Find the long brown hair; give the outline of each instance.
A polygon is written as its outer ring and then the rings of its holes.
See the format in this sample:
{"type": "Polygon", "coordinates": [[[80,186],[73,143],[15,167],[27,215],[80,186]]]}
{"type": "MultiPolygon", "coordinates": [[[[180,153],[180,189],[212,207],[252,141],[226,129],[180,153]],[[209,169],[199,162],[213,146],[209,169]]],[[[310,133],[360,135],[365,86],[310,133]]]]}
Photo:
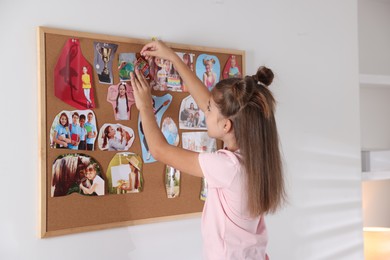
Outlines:
{"type": "Polygon", "coordinates": [[[279,146],[279,141],[276,123],[274,115],[275,109],[275,100],[271,92],[267,87],[272,83],[274,76],[272,70],[263,66],[258,69],[256,75],[248,76],[244,78],[233,78],[225,79],[219,82],[212,91],[213,98],[222,115],[231,120],[237,144],[240,150],[242,157],[241,161],[245,169],[247,177],[247,195],[249,212],[254,216],[275,212],[284,201],[286,197],[282,168],[282,164],[279,146]]]}

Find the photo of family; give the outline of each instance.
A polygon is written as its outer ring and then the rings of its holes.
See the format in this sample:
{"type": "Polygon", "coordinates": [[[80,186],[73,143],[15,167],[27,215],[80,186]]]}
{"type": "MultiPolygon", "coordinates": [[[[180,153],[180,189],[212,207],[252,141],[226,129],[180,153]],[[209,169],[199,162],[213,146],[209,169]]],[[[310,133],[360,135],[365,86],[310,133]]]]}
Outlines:
{"type": "Polygon", "coordinates": [[[98,138],[98,145],[101,151],[126,151],[130,148],[133,143],[135,136],[133,129],[129,127],[118,124],[112,124],[106,123],[100,128],[98,138]]]}
{"type": "Polygon", "coordinates": [[[116,85],[112,85],[108,88],[107,95],[107,100],[112,106],[115,120],[130,120],[131,116],[130,111],[131,111],[131,107],[135,102],[133,91],[131,85],[125,82],[121,82],[116,85]]]}
{"type": "MultiPolygon", "coordinates": [[[[170,105],[172,101],[172,95],[168,94],[163,95],[165,96],[152,96],[153,108],[154,113],[156,121],[159,127],[160,127],[161,123],[161,120],[163,115],[170,105]]],[[[147,141],[144,135],[141,116],[138,119],[138,131],[141,144],[142,152],[142,158],[145,164],[146,163],[151,163],[156,161],[151,154],[149,150],[149,145],[148,147],[147,141]]]]}
{"type": "Polygon", "coordinates": [[[57,114],[53,121],[52,125],[50,129],[50,147],[58,149],[85,150],[94,150],[94,145],[96,137],[97,137],[96,120],[95,116],[92,110],[82,110],[66,111],[64,110],[57,114]]]}
{"type": "Polygon", "coordinates": [[[200,54],[202,55],[199,55],[196,61],[196,74],[198,78],[202,81],[207,88],[211,91],[214,86],[219,82],[220,78],[220,64],[219,60],[216,56],[212,55],[204,54],[200,54]]]}
{"type": "Polygon", "coordinates": [[[107,178],[108,194],[117,194],[136,193],[141,192],[143,188],[142,165],[142,160],[139,155],[132,153],[126,152],[118,153],[113,157],[108,166],[106,176],[107,174],[107,178]]]}
{"type": "Polygon", "coordinates": [[[90,156],[83,154],[65,154],[57,157],[52,166],[51,195],[53,197],[65,196],[74,193],[91,196],[100,196],[105,195],[105,184],[100,165],[90,156]]]}
{"type": "Polygon", "coordinates": [[[200,110],[192,96],[187,96],[187,97],[183,99],[180,106],[179,115],[179,128],[182,129],[195,129],[206,130],[206,124],[204,112],[200,110]]]}
{"type": "Polygon", "coordinates": [[[94,67],[99,79],[99,82],[103,84],[112,84],[113,82],[113,78],[112,67],[113,61],[118,45],[110,43],[96,42],[94,42],[94,67]]]}

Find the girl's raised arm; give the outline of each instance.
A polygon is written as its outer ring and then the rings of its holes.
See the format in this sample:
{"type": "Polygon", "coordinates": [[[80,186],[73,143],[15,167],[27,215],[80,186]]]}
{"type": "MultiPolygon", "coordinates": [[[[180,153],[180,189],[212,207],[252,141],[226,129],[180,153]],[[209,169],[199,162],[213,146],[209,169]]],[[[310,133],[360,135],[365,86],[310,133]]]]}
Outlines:
{"type": "Polygon", "coordinates": [[[191,71],[188,67],[175,52],[161,41],[154,41],[145,45],[141,50],[141,54],[147,58],[152,56],[156,56],[161,58],[170,60],[173,64],[175,68],[187,86],[190,93],[202,111],[205,111],[211,94],[194,72],[191,71]]]}

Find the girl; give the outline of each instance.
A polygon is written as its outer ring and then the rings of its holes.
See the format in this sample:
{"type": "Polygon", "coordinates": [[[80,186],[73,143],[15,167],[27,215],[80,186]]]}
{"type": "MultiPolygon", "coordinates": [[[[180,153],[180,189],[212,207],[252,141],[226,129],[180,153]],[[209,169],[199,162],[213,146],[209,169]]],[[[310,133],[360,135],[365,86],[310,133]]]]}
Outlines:
{"type": "Polygon", "coordinates": [[[91,195],[100,195],[98,196],[104,195],[104,181],[98,174],[97,176],[96,167],[96,163],[90,163],[85,170],[85,175],[87,179],[86,184],[89,187],[85,187],[82,182],[81,184],[80,182],[79,188],[83,191],[84,194],[91,195]]]}
{"type": "Polygon", "coordinates": [[[140,52],[145,56],[158,56],[162,58],[171,60],[188,87],[190,93],[201,110],[205,112],[208,135],[223,141],[226,148],[212,153],[198,153],[169,145],[159,130],[154,118],[152,106],[150,101],[151,97],[150,88],[144,77],[136,70],[137,79],[131,77],[137,106],[143,119],[144,132],[149,144],[151,153],[156,159],[181,171],[192,175],[205,178],[208,183],[208,195],[204,206],[202,218],[202,231],[204,247],[204,255],[206,259],[267,259],[266,253],[267,235],[263,216],[268,213],[275,212],[284,200],[285,196],[284,185],[276,124],[274,116],[275,101],[268,87],[274,78],[271,69],[260,67],[256,75],[243,78],[235,78],[223,80],[216,85],[210,93],[201,82],[187,67],[173,51],[160,41],[155,41],[145,45],[140,52]]]}
{"type": "Polygon", "coordinates": [[[210,90],[215,86],[217,80],[217,76],[215,72],[213,72],[213,64],[215,64],[215,60],[213,59],[204,59],[203,62],[204,65],[206,70],[203,75],[203,82],[206,87],[210,90]]]}
{"type": "Polygon", "coordinates": [[[118,120],[129,120],[130,116],[129,98],[128,97],[127,92],[127,88],[126,83],[123,82],[118,85],[118,91],[117,91],[112,88],[109,89],[109,96],[108,98],[110,102],[115,102],[115,109],[114,107],[115,115],[115,119],[118,120]],[[115,97],[116,92],[118,93],[115,97]]]}
{"type": "Polygon", "coordinates": [[[56,126],[53,135],[53,144],[55,144],[55,148],[67,148],[69,143],[71,142],[69,128],[69,122],[67,114],[64,112],[60,115],[59,119],[59,123],[56,126]]]}
{"type": "Polygon", "coordinates": [[[111,126],[109,125],[105,127],[102,138],[103,138],[103,146],[102,144],[103,149],[106,148],[106,147],[108,143],[108,151],[121,151],[125,150],[127,142],[128,141],[126,137],[125,132],[122,133],[122,140],[118,140],[115,136],[116,134],[116,130],[111,126]]]}

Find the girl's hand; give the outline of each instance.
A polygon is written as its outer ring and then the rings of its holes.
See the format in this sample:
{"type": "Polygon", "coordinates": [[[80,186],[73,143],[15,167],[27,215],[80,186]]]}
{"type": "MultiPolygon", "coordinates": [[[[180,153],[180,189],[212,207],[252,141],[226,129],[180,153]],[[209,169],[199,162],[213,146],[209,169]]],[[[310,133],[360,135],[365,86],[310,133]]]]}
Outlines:
{"type": "Polygon", "coordinates": [[[159,57],[163,59],[171,60],[176,56],[175,52],[161,41],[152,41],[144,46],[140,52],[146,59],[148,59],[155,56],[159,57]]]}
{"type": "Polygon", "coordinates": [[[133,88],[133,90],[136,106],[138,110],[151,109],[153,109],[152,105],[152,101],[151,88],[149,84],[142,73],[140,73],[138,69],[135,69],[136,74],[136,78],[133,72],[131,72],[131,84],[133,88]]]}

